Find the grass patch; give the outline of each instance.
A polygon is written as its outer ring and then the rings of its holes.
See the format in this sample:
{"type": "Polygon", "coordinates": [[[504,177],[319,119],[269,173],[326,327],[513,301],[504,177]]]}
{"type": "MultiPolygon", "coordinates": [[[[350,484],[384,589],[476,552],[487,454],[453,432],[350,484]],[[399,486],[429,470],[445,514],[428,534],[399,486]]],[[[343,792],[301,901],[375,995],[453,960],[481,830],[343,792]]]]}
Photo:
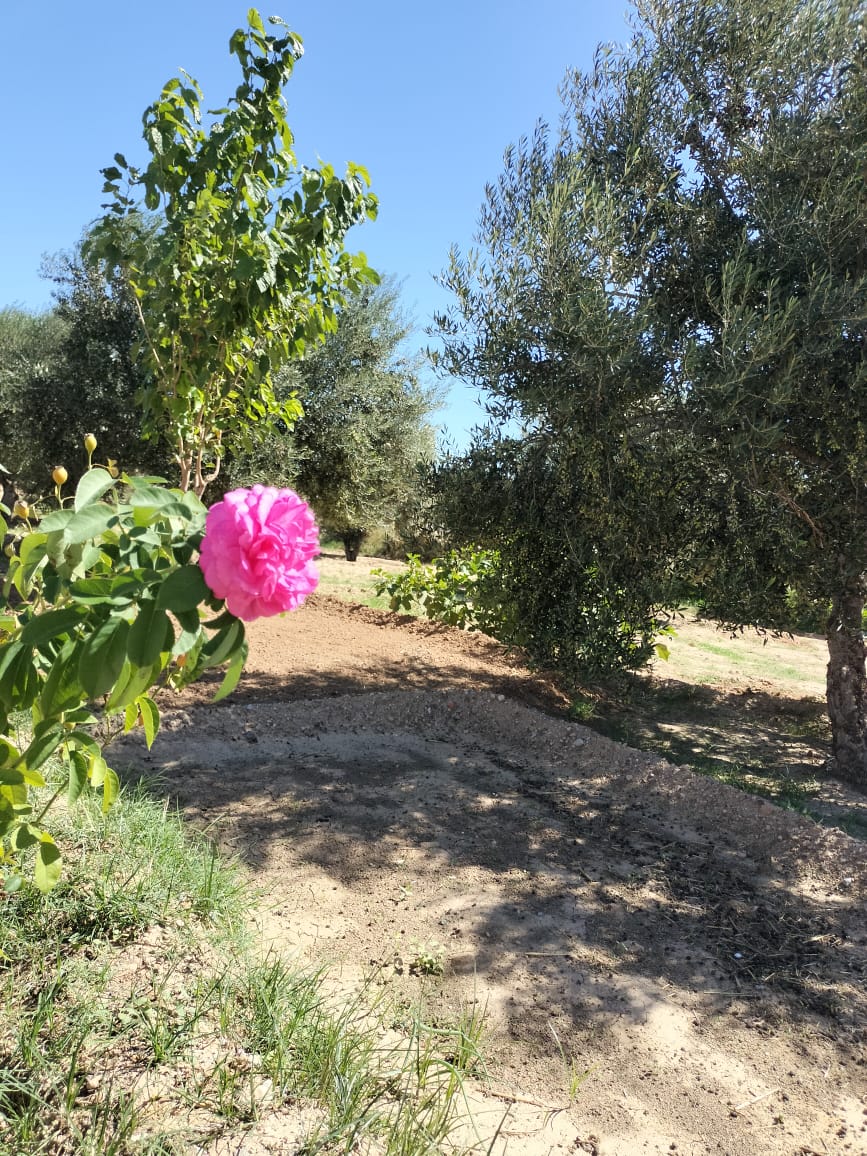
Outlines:
{"type": "Polygon", "coordinates": [[[797,667],[781,663],[777,660],[764,658],[760,653],[744,652],[743,647],[737,648],[701,641],[696,641],[689,643],[693,648],[701,652],[723,658],[735,665],[746,676],[763,677],[786,681],[800,681],[804,673],[797,667]]]}
{"type": "Polygon", "coordinates": [[[206,837],[186,829],[175,812],[134,788],[104,817],[95,800],[82,799],[72,812],[57,811],[52,825],[68,864],[60,885],[46,897],[29,888],[4,896],[0,908],[0,986],[5,1014],[0,1029],[0,1156],[182,1153],[223,1137],[236,1145],[261,1118],[291,1116],[299,1153],[348,1152],[368,1142],[381,1152],[419,1156],[450,1150],[449,1138],[463,1113],[463,1082],[475,1040],[426,1026],[418,1015],[401,1039],[384,1046],[381,1019],[365,991],[347,1000],[326,996],[323,973],[298,971],[275,954],[263,959],[253,950],[247,922],[251,891],[239,869],[221,860],[206,837]]]}
{"type": "Polygon", "coordinates": [[[374,590],[374,580],[362,562],[357,572],[353,572],[350,576],[325,572],[321,573],[318,589],[320,593],[377,609],[390,610],[389,599],[386,595],[378,596],[374,590]]]}

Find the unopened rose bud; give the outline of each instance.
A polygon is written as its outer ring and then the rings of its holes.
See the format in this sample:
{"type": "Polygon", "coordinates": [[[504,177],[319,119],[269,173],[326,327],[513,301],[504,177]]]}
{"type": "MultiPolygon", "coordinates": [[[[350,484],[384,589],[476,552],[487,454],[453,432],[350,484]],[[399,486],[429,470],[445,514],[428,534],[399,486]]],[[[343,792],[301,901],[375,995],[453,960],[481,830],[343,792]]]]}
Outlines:
{"type": "Polygon", "coordinates": [[[68,474],[65,468],[61,466],[56,466],[52,472],[52,478],[57,486],[62,486],[68,480],[68,474]]]}
{"type": "Polygon", "coordinates": [[[28,519],[30,511],[28,505],[25,503],[20,501],[16,501],[13,508],[13,513],[15,517],[22,519],[28,519]]]}
{"type": "Polygon", "coordinates": [[[91,456],[97,447],[97,440],[94,434],[90,433],[85,435],[83,443],[86,451],[91,456]]]}
{"type": "Polygon", "coordinates": [[[10,542],[4,548],[4,553],[6,557],[11,558],[13,557],[15,552],[14,547],[10,542]]]}

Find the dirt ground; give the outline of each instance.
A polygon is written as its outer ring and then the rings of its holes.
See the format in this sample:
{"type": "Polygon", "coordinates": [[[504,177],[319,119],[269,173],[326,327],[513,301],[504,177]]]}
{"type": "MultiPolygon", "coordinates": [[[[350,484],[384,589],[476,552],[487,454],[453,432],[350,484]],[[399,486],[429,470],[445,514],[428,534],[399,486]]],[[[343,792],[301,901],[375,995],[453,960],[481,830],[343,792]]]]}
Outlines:
{"type": "MultiPolygon", "coordinates": [[[[206,686],[164,705],[164,728],[150,752],[128,739],[113,761],[161,776],[164,789],[247,865],[260,895],[265,940],[299,960],[326,963],[347,989],[366,982],[392,999],[394,1028],[413,1001],[421,1000],[432,1023],[452,1023],[473,1008],[484,1009],[487,1076],[473,1085],[476,1151],[528,1156],[568,1153],[626,1156],[653,1153],[800,1156],[867,1153],[867,919],[867,845],[710,779],[599,736],[564,716],[565,697],[485,638],[319,596],[293,616],[251,624],[251,657],[241,686],[227,702],[209,707],[206,686]]],[[[278,1141],[257,1151],[291,1152],[278,1141]]]]}

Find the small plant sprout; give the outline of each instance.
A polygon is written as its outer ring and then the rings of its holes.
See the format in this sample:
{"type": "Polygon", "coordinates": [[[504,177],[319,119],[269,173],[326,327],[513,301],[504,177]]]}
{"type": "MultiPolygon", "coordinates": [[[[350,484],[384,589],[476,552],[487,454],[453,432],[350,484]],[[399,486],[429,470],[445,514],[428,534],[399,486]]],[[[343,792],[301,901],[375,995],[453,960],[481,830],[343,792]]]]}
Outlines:
{"type": "Polygon", "coordinates": [[[416,975],[442,975],[444,970],[445,950],[444,945],[437,941],[430,941],[422,945],[417,941],[413,941],[412,946],[413,955],[409,963],[409,973],[416,975]]]}

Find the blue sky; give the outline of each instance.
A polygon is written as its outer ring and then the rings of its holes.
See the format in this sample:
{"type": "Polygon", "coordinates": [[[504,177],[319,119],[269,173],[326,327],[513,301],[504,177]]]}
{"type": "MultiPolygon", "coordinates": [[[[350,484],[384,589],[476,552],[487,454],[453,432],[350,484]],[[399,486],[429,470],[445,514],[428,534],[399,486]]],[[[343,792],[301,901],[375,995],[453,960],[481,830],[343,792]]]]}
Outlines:
{"type": "MultiPolygon", "coordinates": [[[[364,250],[373,266],[402,280],[405,306],[418,325],[417,343],[427,344],[423,329],[449,299],[432,278],[445,267],[450,245],[470,245],[487,182],[498,176],[504,149],[543,118],[556,121],[559,109],[558,87],[568,67],[588,68],[597,43],[627,39],[627,0],[595,3],[584,0],[441,0],[429,4],[299,0],[260,8],[263,17],[275,11],[304,39],[305,54],[285,92],[300,161],[321,158],[341,169],[349,159],[367,167],[380,202],[379,219],[350,233],[350,248],[364,250]]],[[[101,213],[101,169],[120,151],[132,162],[146,156],[140,136],[141,114],[167,80],[182,67],[201,83],[208,107],[223,105],[238,83],[237,63],[227,52],[230,32],[246,23],[247,5],[226,0],[153,0],[136,5],[117,0],[45,0],[34,9],[22,4],[4,5],[0,54],[0,106],[4,110],[0,191],[0,304],[38,308],[50,304],[50,286],[38,276],[42,255],[72,246],[86,224],[101,213]]],[[[458,445],[465,444],[468,428],[483,416],[470,390],[455,382],[438,418],[458,445]]]]}

